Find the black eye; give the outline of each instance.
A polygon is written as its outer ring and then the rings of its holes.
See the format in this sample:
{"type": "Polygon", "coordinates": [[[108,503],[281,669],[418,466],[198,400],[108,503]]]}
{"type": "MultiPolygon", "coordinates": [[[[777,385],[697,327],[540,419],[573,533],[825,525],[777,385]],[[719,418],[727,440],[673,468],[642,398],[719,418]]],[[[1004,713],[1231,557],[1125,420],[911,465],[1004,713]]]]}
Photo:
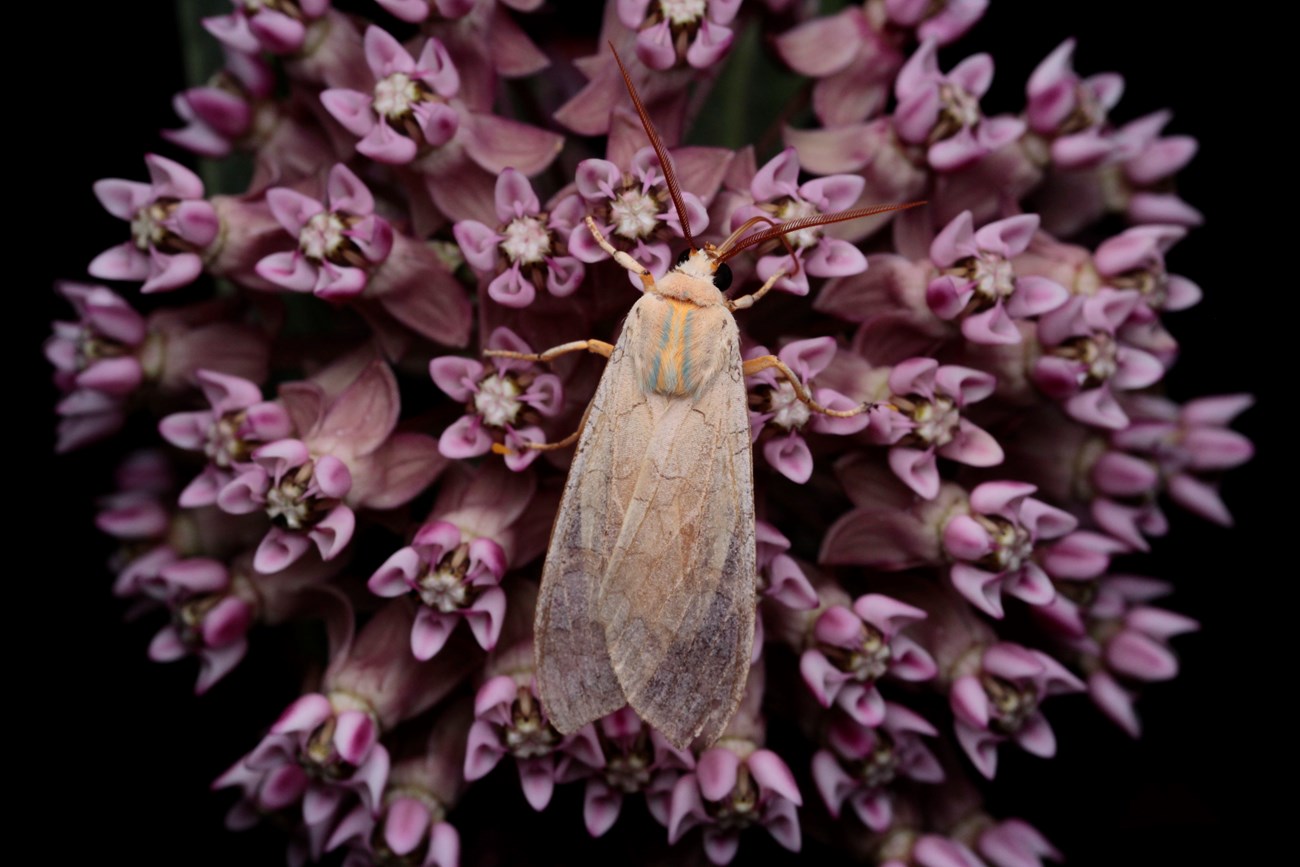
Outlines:
{"type": "Polygon", "coordinates": [[[730,267],[725,263],[720,263],[715,270],[713,277],[714,287],[720,291],[725,291],[731,287],[733,276],[730,267]]]}
{"type": "Polygon", "coordinates": [[[691,250],[685,248],[678,256],[676,261],[676,265],[680,266],[686,262],[689,259],[691,250]]]}

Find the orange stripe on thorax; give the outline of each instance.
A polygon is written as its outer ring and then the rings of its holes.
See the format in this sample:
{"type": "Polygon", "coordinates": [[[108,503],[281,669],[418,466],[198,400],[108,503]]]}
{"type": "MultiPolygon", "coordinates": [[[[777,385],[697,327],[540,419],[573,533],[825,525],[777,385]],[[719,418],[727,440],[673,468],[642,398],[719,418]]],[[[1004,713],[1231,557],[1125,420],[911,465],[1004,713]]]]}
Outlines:
{"type": "Polygon", "coordinates": [[[665,317],[659,333],[653,339],[657,339],[656,350],[647,385],[656,393],[668,395],[686,395],[694,392],[698,384],[695,380],[698,374],[691,362],[689,345],[692,326],[691,317],[698,308],[693,304],[666,297],[671,312],[665,317]]]}

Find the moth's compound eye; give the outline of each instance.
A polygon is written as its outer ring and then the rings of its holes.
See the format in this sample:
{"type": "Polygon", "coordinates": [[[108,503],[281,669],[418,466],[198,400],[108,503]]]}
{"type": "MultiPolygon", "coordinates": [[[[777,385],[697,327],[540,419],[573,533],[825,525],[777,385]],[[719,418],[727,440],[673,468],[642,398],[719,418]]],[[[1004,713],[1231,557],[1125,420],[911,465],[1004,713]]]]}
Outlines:
{"type": "Polygon", "coordinates": [[[680,266],[688,260],[691,252],[689,248],[682,251],[678,256],[676,262],[676,266],[680,266]]]}
{"type": "Polygon", "coordinates": [[[722,263],[717,266],[713,276],[714,287],[720,291],[725,291],[730,288],[733,278],[732,271],[727,263],[722,263]]]}

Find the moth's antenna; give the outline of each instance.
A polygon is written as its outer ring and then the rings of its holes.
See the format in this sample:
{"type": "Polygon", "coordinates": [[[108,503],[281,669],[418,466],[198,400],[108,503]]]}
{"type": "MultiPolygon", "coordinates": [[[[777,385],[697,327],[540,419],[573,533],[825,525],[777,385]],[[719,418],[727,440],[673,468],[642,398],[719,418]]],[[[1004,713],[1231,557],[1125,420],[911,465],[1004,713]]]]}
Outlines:
{"type": "Polygon", "coordinates": [[[696,248],[691,232],[686,208],[667,151],[654,127],[646,110],[638,95],[628,72],[611,41],[609,44],[645,130],[658,157],[670,195],[679,218],[683,233],[692,251],[696,248]]]}
{"type": "Polygon", "coordinates": [[[902,204],[875,206],[842,211],[830,214],[815,215],[781,223],[742,239],[719,255],[718,262],[724,261],[745,249],[771,239],[809,228],[867,217],[887,212],[907,209],[927,204],[923,201],[902,204]]]}

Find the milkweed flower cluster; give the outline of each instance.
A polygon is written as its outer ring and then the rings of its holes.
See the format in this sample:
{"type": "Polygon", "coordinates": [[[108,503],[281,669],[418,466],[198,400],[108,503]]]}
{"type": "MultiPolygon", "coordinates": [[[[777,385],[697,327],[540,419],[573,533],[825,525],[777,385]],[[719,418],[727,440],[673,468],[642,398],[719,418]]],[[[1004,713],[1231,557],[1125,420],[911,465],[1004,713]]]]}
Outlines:
{"type": "Polygon", "coordinates": [[[1075,41],[1043,46],[1017,112],[990,114],[983,106],[996,62],[958,41],[986,11],[983,0],[873,0],[825,17],[783,0],[610,0],[598,40],[534,41],[532,0],[378,0],[372,22],[318,0],[242,4],[204,23],[226,56],[211,83],[177,93],[169,144],[204,158],[252,157],[248,188],[213,191],[176,155],[143,154],[147,179],[103,179],[93,192],[129,232],[56,289],[72,308],[45,345],[59,391],[57,450],[121,448],[118,490],[103,495],[95,524],[117,542],[112,590],[153,620],[152,660],[197,659],[197,691],[235,702],[222,680],[275,628],[320,623],[329,641],[301,690],[257,743],[223,743],[232,830],[270,821],[288,828],[291,859],[453,867],[491,860],[460,842],[465,795],[489,775],[518,775],[518,809],[547,810],[577,833],[618,835],[628,813],[645,810],[670,844],[727,865],[761,832],[788,850],[855,837],[855,852],[879,864],[1022,867],[1061,857],[1028,817],[989,816],[974,783],[1009,786],[998,760],[1016,749],[1048,760],[1060,749],[1052,724],[1058,694],[1086,694],[1112,722],[1136,736],[1140,694],[1178,673],[1177,641],[1198,624],[1156,604],[1174,585],[1135,572],[1176,508],[1229,525],[1218,479],[1252,456],[1252,444],[1229,425],[1252,401],[1240,393],[1176,402],[1161,386],[1179,351],[1177,313],[1202,301],[1201,287],[1166,268],[1166,258],[1203,218],[1174,191],[1177,173],[1197,150],[1161,110],[1121,124],[1123,78],[1074,70],[1075,41]],[[643,135],[606,42],[618,47],[669,150],[695,237],[716,243],[754,217],[772,224],[869,204],[926,198],[927,207],[799,232],[733,262],[739,295],[784,269],[772,295],[738,317],[745,357],[776,354],[820,404],[836,409],[874,405],[856,418],[817,416],[772,369],[747,379],[758,503],[758,639],[742,707],[718,742],[679,750],[627,707],[568,736],[553,728],[535,685],[532,626],[538,578],[569,457],[530,446],[562,439],[581,424],[600,371],[592,359],[483,358],[483,349],[528,354],[571,341],[611,337],[635,296],[627,275],[593,239],[587,221],[659,278],[672,267],[684,233],[660,160],[643,135]],[[757,63],[737,39],[758,26],[767,59],[806,78],[812,111],[784,113],[783,143],[766,151],[683,144],[726,65],[757,63]]]}

